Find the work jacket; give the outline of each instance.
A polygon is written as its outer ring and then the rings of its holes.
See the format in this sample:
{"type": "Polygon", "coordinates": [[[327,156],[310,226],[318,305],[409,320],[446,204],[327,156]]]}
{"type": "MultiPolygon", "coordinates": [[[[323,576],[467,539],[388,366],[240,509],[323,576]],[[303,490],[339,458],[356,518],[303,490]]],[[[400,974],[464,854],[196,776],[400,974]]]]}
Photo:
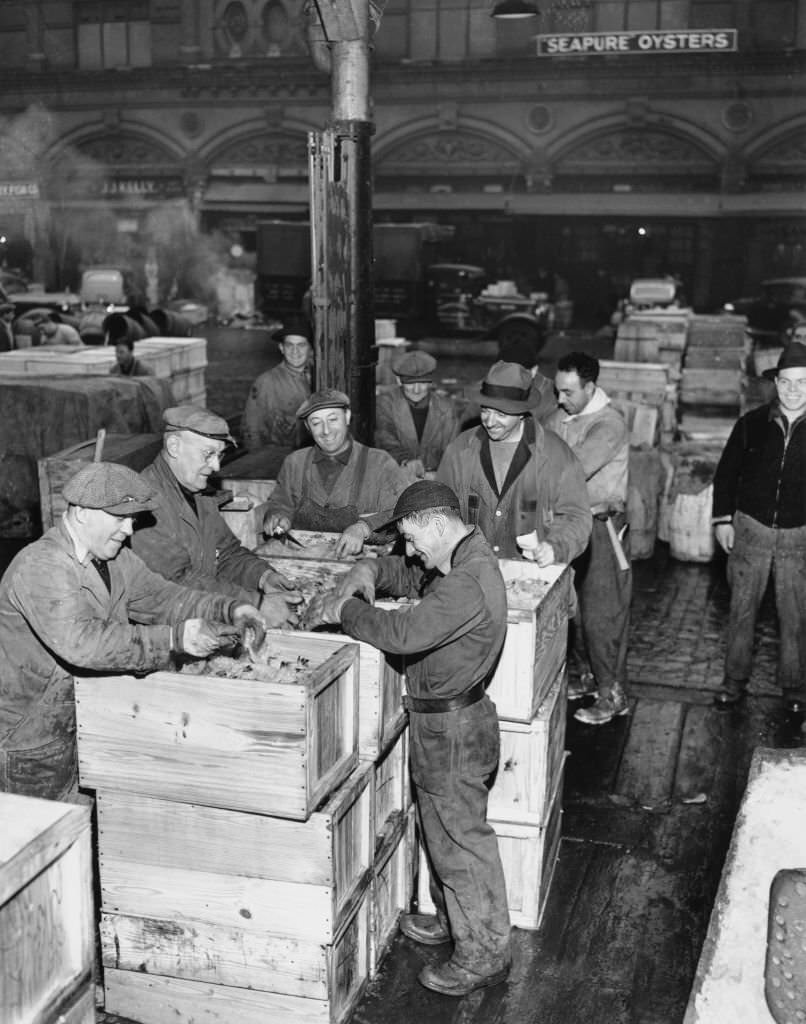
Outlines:
{"type": "Polygon", "coordinates": [[[252,451],[270,444],[285,447],[300,447],[306,442],[306,428],[296,415],[297,410],[311,393],[310,375],[307,369],[301,372],[293,370],[284,362],[261,375],[253,382],[243,413],[241,428],[243,442],[246,449],[252,451]]]}
{"type": "Polygon", "coordinates": [[[140,474],[155,491],[158,505],[153,514],[141,516],[131,541],[132,548],[152,570],[177,583],[201,590],[227,595],[255,605],[259,598],[259,580],[269,567],[268,563],[240,544],[219,512],[217,497],[195,494],[196,516],[193,512],[164,456],[161,452],[140,474]]]}
{"type": "Polygon", "coordinates": [[[420,599],[417,604],[403,606],[398,610],[380,610],[354,597],[344,604],[341,615],[342,627],[347,634],[387,652],[405,656],[408,692],[415,698],[445,698],[459,695],[479,683],[488,683],[499,659],[507,630],[507,609],[506,590],[497,560],[480,531],[476,529],[457,545],[453,553],[450,571],[445,576],[437,570],[427,571],[402,556],[386,556],[372,561],[376,576],[376,594],[420,599]]]}
{"type": "Polygon", "coordinates": [[[729,521],[738,510],[765,526],[786,529],[806,526],[806,413],[787,426],[776,401],[755,409],[741,417],[734,426],[722,453],[714,476],[713,513],[714,520],[729,521]]]}
{"type": "Polygon", "coordinates": [[[109,563],[110,591],[88,557],[79,562],[72,540],[62,520],[38,540],[25,547],[11,562],[0,584],[0,790],[60,800],[76,785],[74,674],[146,673],[167,666],[172,643],[172,627],[189,618],[202,617],[229,622],[235,602],[230,599],[190,590],[169,582],[151,571],[125,546],[109,563]]]}
{"type": "Polygon", "coordinates": [[[135,357],[125,371],[116,361],[111,367],[109,371],[110,375],[134,377],[155,376],[154,371],[149,364],[135,357]]]}
{"type": "Polygon", "coordinates": [[[592,519],[582,464],[561,439],[526,416],[523,436],[512,460],[507,477],[499,494],[495,478],[488,435],[482,426],[462,432],[448,447],[435,477],[453,489],[459,498],[462,514],[466,521],[478,525],[498,558],[520,557],[516,536],[536,531],[539,540],[551,543],[556,562],[570,562],[584,551],[590,536],[592,519]]]}
{"type": "Polygon", "coordinates": [[[586,479],[591,508],[596,512],[611,510],[623,511],[626,507],[629,457],[629,433],[623,416],[611,403],[604,391],[597,387],[587,406],[579,414],[569,415],[559,407],[545,422],[546,428],[554,432],[565,441],[582,464],[586,479]]]}
{"type": "Polygon", "coordinates": [[[454,405],[449,396],[432,390],[428,396],[428,411],[422,437],[418,439],[410,402],[405,397],[402,388],[396,386],[379,392],[376,399],[376,423],[374,439],[377,447],[389,452],[398,463],[420,459],[426,471],[436,471],[447,444],[458,434],[459,426],[454,405]]]}

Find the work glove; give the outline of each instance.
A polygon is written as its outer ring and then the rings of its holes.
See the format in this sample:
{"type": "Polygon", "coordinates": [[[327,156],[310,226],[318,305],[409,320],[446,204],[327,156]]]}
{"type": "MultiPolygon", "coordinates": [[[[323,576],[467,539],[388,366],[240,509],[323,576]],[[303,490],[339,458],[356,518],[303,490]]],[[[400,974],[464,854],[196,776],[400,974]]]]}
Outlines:
{"type": "Polygon", "coordinates": [[[209,656],[222,645],[222,638],[215,624],[200,618],[184,620],[175,628],[174,647],[177,653],[189,655],[200,658],[209,656]]]}
{"type": "Polygon", "coordinates": [[[341,625],[341,611],[349,596],[340,596],[334,591],[330,592],[317,594],[309,604],[304,619],[305,628],[311,630],[320,625],[341,625]]]}
{"type": "Polygon", "coordinates": [[[278,592],[263,594],[260,600],[259,611],[267,627],[271,629],[294,629],[299,623],[298,607],[302,601],[302,595],[298,593],[278,592]]]}
{"type": "Polygon", "coordinates": [[[260,649],[265,639],[266,624],[258,609],[248,604],[239,604],[234,609],[231,615],[232,624],[237,627],[240,632],[244,648],[250,647],[254,650],[260,649]]]}
{"type": "Polygon", "coordinates": [[[295,591],[295,584],[290,579],[280,572],[269,567],[260,578],[258,586],[263,593],[270,593],[283,590],[286,591],[295,591]]]}
{"type": "Polygon", "coordinates": [[[350,569],[338,582],[334,590],[335,596],[347,598],[358,595],[370,604],[374,604],[375,596],[376,570],[376,561],[372,559],[364,559],[353,565],[350,569]]]}
{"type": "Polygon", "coordinates": [[[263,533],[267,536],[286,534],[291,527],[291,518],[284,514],[272,513],[267,512],[264,518],[263,527],[263,533]]]}
{"type": "Polygon", "coordinates": [[[335,552],[336,558],[355,556],[362,552],[364,543],[371,533],[370,527],[361,520],[352,524],[343,531],[336,545],[335,552]]]}

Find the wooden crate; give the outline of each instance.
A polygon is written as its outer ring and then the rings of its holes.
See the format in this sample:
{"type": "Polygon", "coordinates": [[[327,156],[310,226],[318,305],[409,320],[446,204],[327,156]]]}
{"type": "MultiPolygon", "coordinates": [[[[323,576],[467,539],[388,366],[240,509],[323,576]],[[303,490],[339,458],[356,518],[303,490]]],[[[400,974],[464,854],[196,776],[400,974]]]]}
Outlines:
{"type": "Polygon", "coordinates": [[[75,679],[79,766],[81,785],[95,789],[124,789],[169,800],[257,812],[304,820],[348,777],[358,761],[358,646],[338,638],[298,638],[291,634],[272,635],[273,652],[291,662],[304,658],[309,669],[292,684],[189,675],[162,671],[140,678],[125,676],[75,679]]]}
{"type": "Polygon", "coordinates": [[[406,813],[400,815],[389,823],[373,865],[371,895],[370,974],[375,976],[396,932],[400,914],[408,911],[413,894],[417,860],[414,808],[410,807],[406,813]]]}
{"type": "Polygon", "coordinates": [[[104,965],[110,967],[314,998],[324,998],[321,946],[334,943],[368,885],[376,845],[372,820],[373,766],[361,765],[323,808],[303,823],[267,816],[171,802],[108,790],[98,794],[99,858],[103,916],[101,933],[104,965]]]}
{"type": "Polygon", "coordinates": [[[263,522],[267,506],[266,502],[257,503],[248,495],[233,496],[233,500],[219,507],[220,512],[224,520],[232,532],[241,544],[253,552],[258,545],[263,543],[263,522]]]}
{"type": "Polygon", "coordinates": [[[4,1024],[90,1024],[94,1019],[94,920],[92,890],[92,851],[89,807],[0,793],[0,908],[0,1021],[4,1024]]]}
{"type": "Polygon", "coordinates": [[[388,828],[389,822],[407,811],[412,806],[412,792],[409,774],[409,740],[408,725],[404,721],[397,737],[374,763],[374,816],[376,841],[380,839],[388,828]]]}
{"type": "Polygon", "coordinates": [[[562,667],[555,682],[531,723],[502,721],[500,729],[501,741],[501,753],[498,771],[489,795],[488,812],[490,818],[522,824],[545,825],[550,810],[552,797],[558,786],[565,757],[565,742],[567,702],[566,671],[562,667]]]}
{"type": "Polygon", "coordinates": [[[508,620],[507,633],[501,657],[488,690],[489,695],[494,702],[500,719],[529,723],[547,694],[566,658],[571,573],[567,566],[555,565],[542,569],[531,561],[502,559],[499,566],[508,585],[508,620]],[[543,582],[547,588],[539,598],[513,591],[517,580],[543,582]]]}
{"type": "Polygon", "coordinates": [[[293,538],[299,542],[298,544],[276,537],[266,539],[259,553],[270,560],[276,558],[300,560],[301,559],[311,559],[325,563],[333,560],[338,563],[355,561],[365,557],[375,557],[388,551],[392,545],[365,545],[360,555],[336,558],[336,547],[341,537],[341,532],[311,531],[292,529],[293,538]]]}
{"type": "Polygon", "coordinates": [[[630,393],[634,392],[663,394],[671,378],[671,369],[667,364],[661,363],[613,361],[601,360],[598,384],[608,393],[630,393]]]}
{"type": "Polygon", "coordinates": [[[206,368],[201,366],[196,368],[176,371],[171,375],[171,386],[175,401],[179,404],[192,403],[196,402],[199,396],[206,391],[206,368]]]}
{"type": "MultiPolygon", "coordinates": [[[[319,995],[307,997],[226,984],[218,984],[108,967],[104,969],[105,1011],[146,1024],[201,1024],[275,1024],[343,1024],[348,1020],[368,981],[370,965],[370,888],[368,883],[332,944],[312,944],[312,951],[318,950],[318,964],[313,972],[318,980],[319,995]]],[[[292,975],[298,946],[290,941],[285,951],[286,969],[292,975]]],[[[234,948],[232,957],[252,961],[251,951],[234,948]]],[[[210,939],[212,949],[219,936],[210,939]]]]}
{"type": "Polygon", "coordinates": [[[266,502],[273,492],[276,486],[276,479],[249,479],[236,476],[221,475],[220,480],[221,489],[230,490],[234,498],[245,496],[251,499],[254,505],[266,502]]]}
{"type": "MultiPolygon", "coordinates": [[[[92,461],[96,444],[96,437],[37,460],[42,526],[45,531],[56,522],[68,505],[62,497],[63,487],[70,478],[92,461]]],[[[103,461],[118,463],[139,472],[152,462],[162,448],[162,434],[108,434],[104,441],[102,452],[103,461]]]]}
{"type": "MultiPolygon", "coordinates": [[[[497,835],[507,890],[507,898],[511,922],[514,926],[532,931],[539,927],[558,855],[561,836],[562,806],[562,788],[554,794],[547,823],[542,826],[488,820],[497,835]]],[[[418,890],[418,904],[421,912],[434,913],[434,906],[429,893],[429,871],[426,857],[421,847],[419,857],[418,890]]]]}

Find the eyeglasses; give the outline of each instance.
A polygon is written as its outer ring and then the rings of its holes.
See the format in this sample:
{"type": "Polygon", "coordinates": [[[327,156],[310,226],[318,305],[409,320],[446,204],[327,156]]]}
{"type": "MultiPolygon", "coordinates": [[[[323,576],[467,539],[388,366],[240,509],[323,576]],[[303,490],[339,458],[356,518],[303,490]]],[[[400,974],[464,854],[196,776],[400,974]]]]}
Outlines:
{"type": "Polygon", "coordinates": [[[776,377],[776,385],[780,388],[786,390],[795,390],[801,392],[806,391],[806,377],[793,380],[776,377]]]}

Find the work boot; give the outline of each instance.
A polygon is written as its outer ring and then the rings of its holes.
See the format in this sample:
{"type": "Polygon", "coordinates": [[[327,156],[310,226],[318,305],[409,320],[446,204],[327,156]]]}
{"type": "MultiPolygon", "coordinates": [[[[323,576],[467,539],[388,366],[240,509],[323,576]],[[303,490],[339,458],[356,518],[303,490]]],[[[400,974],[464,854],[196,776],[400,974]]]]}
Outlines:
{"type": "Polygon", "coordinates": [[[747,680],[741,681],[730,679],[726,677],[723,681],[721,688],[717,690],[713,698],[713,704],[719,710],[730,710],[742,703],[746,697],[747,687],[747,680]]]}
{"type": "Polygon", "coordinates": [[[438,945],[449,941],[451,937],[449,930],[436,915],[413,913],[401,914],[399,926],[402,933],[414,941],[426,945],[438,945]]]}
{"type": "Polygon", "coordinates": [[[592,672],[582,672],[577,679],[569,679],[567,691],[567,700],[574,701],[592,694],[597,694],[597,688],[595,678],[592,672]]]}
{"type": "Polygon", "coordinates": [[[424,987],[442,994],[458,997],[464,996],[478,989],[492,986],[504,981],[510,972],[509,963],[495,971],[487,974],[480,974],[469,970],[450,960],[438,967],[424,966],[417,979],[424,987]]]}
{"type": "Polygon", "coordinates": [[[627,697],[620,684],[614,682],[608,694],[600,694],[591,706],[578,709],[574,715],[575,719],[588,725],[602,725],[610,722],[613,718],[625,715],[629,712],[629,705],[627,697]]]}

